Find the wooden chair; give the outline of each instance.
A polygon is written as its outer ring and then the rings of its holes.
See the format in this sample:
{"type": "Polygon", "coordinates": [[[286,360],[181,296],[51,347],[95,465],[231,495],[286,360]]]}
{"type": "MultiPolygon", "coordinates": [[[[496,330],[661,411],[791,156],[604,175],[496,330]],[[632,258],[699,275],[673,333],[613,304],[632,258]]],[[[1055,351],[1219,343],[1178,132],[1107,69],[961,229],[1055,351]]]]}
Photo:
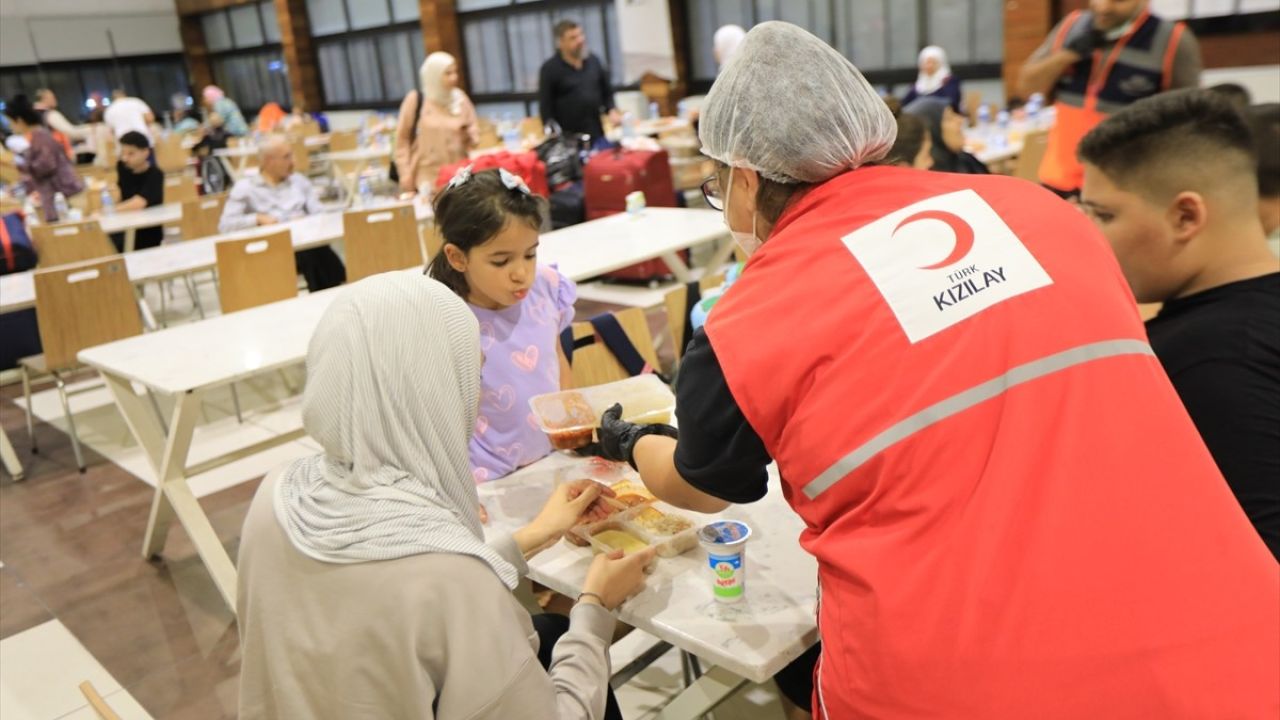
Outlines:
{"type": "Polygon", "coordinates": [[[154,148],[156,165],[163,173],[179,173],[186,169],[191,159],[190,153],[182,145],[182,137],[175,133],[171,133],[167,136],[161,137],[156,143],[154,148]]]}
{"type": "MultiPolygon", "coordinates": [[[[679,363],[685,349],[683,341],[685,329],[689,322],[692,308],[688,304],[688,295],[686,287],[681,287],[667,293],[664,301],[668,318],[668,331],[673,342],[674,362],[679,363]]],[[[724,283],[724,274],[714,274],[705,276],[698,281],[700,290],[703,294],[712,289],[718,287],[724,283]]]]}
{"type": "Polygon", "coordinates": [[[298,281],[290,230],[286,229],[272,233],[244,239],[220,241],[215,245],[219,283],[219,296],[223,313],[229,313],[291,298],[297,297],[298,281]]]}
{"type": "Polygon", "coordinates": [[[295,168],[295,172],[305,175],[309,175],[311,171],[311,155],[303,139],[299,138],[292,141],[293,155],[295,168]]]}
{"type": "Polygon", "coordinates": [[[227,197],[227,193],[220,193],[215,195],[208,195],[185,200],[182,204],[182,218],[180,222],[182,240],[191,240],[218,234],[218,226],[227,197]]]}
{"type": "Polygon", "coordinates": [[[343,216],[345,253],[348,282],[354,282],[369,276],[386,272],[422,266],[425,262],[421,239],[418,233],[414,209],[410,203],[397,206],[345,212],[343,216]]]}
{"type": "Polygon", "coordinates": [[[1023,148],[1017,159],[1012,175],[1034,182],[1038,182],[1038,170],[1047,149],[1048,137],[1048,130],[1036,130],[1027,133],[1023,140],[1023,148]]]}
{"type": "Polygon", "coordinates": [[[444,239],[442,234],[438,228],[434,223],[430,223],[422,228],[421,233],[422,241],[425,253],[424,259],[424,263],[429,264],[437,253],[441,252],[444,244],[444,239]]]}
{"type": "Polygon", "coordinates": [[[531,139],[536,143],[541,143],[545,136],[545,127],[540,117],[528,117],[521,120],[519,127],[519,133],[522,140],[527,139],[531,139]]]}
{"type": "MultiPolygon", "coordinates": [[[[595,335],[594,327],[588,322],[572,323],[572,331],[576,348],[571,362],[574,386],[586,387],[625,379],[631,377],[601,339],[581,347],[577,347],[578,341],[595,335]]],[[[656,352],[644,310],[640,308],[632,308],[614,313],[625,333],[645,361],[653,368],[659,368],[656,352]]]]}
{"type": "Polygon", "coordinates": [[[358,132],[349,130],[330,133],[329,149],[334,152],[348,151],[358,149],[358,132]]]}
{"type": "Polygon", "coordinates": [[[32,238],[38,258],[38,267],[43,268],[73,263],[95,260],[113,255],[117,252],[96,220],[36,225],[32,227],[32,238]]]}
{"type": "Polygon", "coordinates": [[[56,385],[67,421],[77,464],[81,473],[85,471],[85,464],[69,403],[65,375],[81,368],[76,356],[83,349],[142,334],[142,326],[132,284],[129,280],[123,256],[118,255],[100,260],[61,266],[34,272],[34,282],[38,327],[44,353],[20,360],[29,434],[33,452],[37,451],[31,417],[31,375],[51,375],[56,385]]]}
{"type": "Polygon", "coordinates": [[[182,175],[165,177],[164,185],[163,202],[167,204],[172,203],[182,203],[199,197],[197,180],[194,176],[182,175]]]}
{"type": "Polygon", "coordinates": [[[502,141],[497,132],[495,124],[487,118],[479,118],[478,122],[479,140],[476,149],[482,150],[497,147],[502,145],[502,141]]]}
{"type": "Polygon", "coordinates": [[[977,89],[964,92],[962,99],[962,111],[968,119],[970,126],[976,125],[979,108],[982,103],[983,93],[977,89]]]}

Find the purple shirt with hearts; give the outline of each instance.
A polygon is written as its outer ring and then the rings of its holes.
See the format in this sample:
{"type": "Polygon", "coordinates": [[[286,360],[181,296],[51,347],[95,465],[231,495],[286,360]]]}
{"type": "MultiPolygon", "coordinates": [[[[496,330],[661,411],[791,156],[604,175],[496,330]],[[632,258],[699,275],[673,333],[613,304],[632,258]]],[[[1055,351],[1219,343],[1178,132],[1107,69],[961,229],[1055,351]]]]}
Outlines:
{"type": "Polygon", "coordinates": [[[470,305],[479,322],[481,346],[485,359],[482,371],[481,401],[470,452],[474,480],[479,483],[499,478],[548,455],[552,449],[546,436],[537,424],[528,404],[530,397],[560,390],[560,367],[557,351],[560,332],[571,324],[574,318],[575,284],[553,267],[539,266],[536,278],[527,297],[515,305],[496,311],[470,305]]]}

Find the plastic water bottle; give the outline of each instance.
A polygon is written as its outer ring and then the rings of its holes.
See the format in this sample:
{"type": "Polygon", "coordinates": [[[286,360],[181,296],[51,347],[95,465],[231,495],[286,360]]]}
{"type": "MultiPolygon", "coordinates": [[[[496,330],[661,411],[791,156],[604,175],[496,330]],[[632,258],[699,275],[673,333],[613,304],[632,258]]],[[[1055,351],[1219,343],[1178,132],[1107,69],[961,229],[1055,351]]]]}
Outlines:
{"type": "Polygon", "coordinates": [[[622,137],[625,139],[632,139],[636,137],[636,125],[634,116],[628,112],[623,114],[622,127],[622,137]]]}
{"type": "Polygon", "coordinates": [[[114,201],[109,188],[104,187],[101,192],[101,210],[102,214],[112,214],[115,210],[114,201]]]}
{"type": "Polygon", "coordinates": [[[66,198],[63,193],[59,192],[55,194],[54,203],[57,216],[57,219],[61,221],[70,219],[70,209],[66,198]]]}
{"type": "Polygon", "coordinates": [[[361,207],[372,207],[374,200],[374,196],[370,184],[367,179],[362,177],[359,182],[358,189],[358,202],[361,207]]]}
{"type": "Polygon", "coordinates": [[[1010,114],[1006,111],[1000,111],[997,115],[996,123],[998,130],[992,133],[992,143],[996,149],[1002,149],[1006,147],[1008,143],[1008,139],[1010,123],[1010,114]]]}
{"type": "Polygon", "coordinates": [[[656,102],[650,102],[648,107],[649,111],[649,118],[657,120],[660,116],[659,104],[656,102]]]}

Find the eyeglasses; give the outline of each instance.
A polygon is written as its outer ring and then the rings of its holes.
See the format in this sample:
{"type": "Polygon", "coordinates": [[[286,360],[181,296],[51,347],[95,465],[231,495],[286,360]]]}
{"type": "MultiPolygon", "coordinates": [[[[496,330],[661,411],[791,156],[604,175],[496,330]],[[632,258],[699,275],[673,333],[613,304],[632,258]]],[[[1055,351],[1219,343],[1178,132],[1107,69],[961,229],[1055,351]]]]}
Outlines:
{"type": "Polygon", "coordinates": [[[724,203],[719,182],[719,174],[716,173],[704,180],[700,187],[705,200],[712,209],[723,211],[724,207],[724,203]]]}

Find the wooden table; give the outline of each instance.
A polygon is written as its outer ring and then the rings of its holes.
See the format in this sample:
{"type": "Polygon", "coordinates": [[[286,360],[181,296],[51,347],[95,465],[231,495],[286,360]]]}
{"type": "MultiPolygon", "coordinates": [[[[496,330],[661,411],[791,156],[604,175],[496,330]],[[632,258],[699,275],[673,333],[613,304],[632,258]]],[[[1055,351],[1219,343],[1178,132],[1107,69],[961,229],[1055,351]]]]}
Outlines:
{"type": "Polygon", "coordinates": [[[343,189],[349,202],[355,199],[360,176],[372,161],[389,158],[392,152],[390,144],[386,144],[353,150],[320,153],[316,155],[316,160],[329,162],[334,179],[343,189]],[[343,163],[350,165],[343,170],[343,163]]]}
{"type": "Polygon", "coordinates": [[[136,231],[140,229],[161,226],[182,221],[182,203],[168,203],[139,210],[107,213],[99,214],[96,218],[104,233],[111,234],[124,232],[124,251],[128,253],[133,252],[136,246],[136,231]]]}
{"type": "MultiPolygon", "coordinates": [[[[188,485],[188,477],[300,437],[303,429],[281,431],[281,435],[189,468],[187,461],[202,396],[219,387],[304,362],[310,337],[325,309],[343,288],[332,289],[134,337],[81,351],[78,360],[102,373],[121,412],[156,474],[157,486],[143,549],[143,557],[152,558],[162,550],[169,524],[175,516],[184,525],[228,606],[235,609],[235,570],[188,485]],[[133,391],[132,382],[177,398],[165,432],[149,404],[133,391]]],[[[543,235],[539,260],[557,264],[573,280],[589,277],[728,236],[716,211],[652,208],[637,216],[613,216],[543,235]]],[[[294,224],[295,248],[300,238],[335,239],[341,236],[341,214],[334,213],[303,219],[294,224]],[[336,231],[324,229],[336,223],[336,231]]],[[[421,275],[420,268],[402,271],[421,275]]],[[[261,228],[252,232],[267,232],[276,228],[261,228]]]]}

